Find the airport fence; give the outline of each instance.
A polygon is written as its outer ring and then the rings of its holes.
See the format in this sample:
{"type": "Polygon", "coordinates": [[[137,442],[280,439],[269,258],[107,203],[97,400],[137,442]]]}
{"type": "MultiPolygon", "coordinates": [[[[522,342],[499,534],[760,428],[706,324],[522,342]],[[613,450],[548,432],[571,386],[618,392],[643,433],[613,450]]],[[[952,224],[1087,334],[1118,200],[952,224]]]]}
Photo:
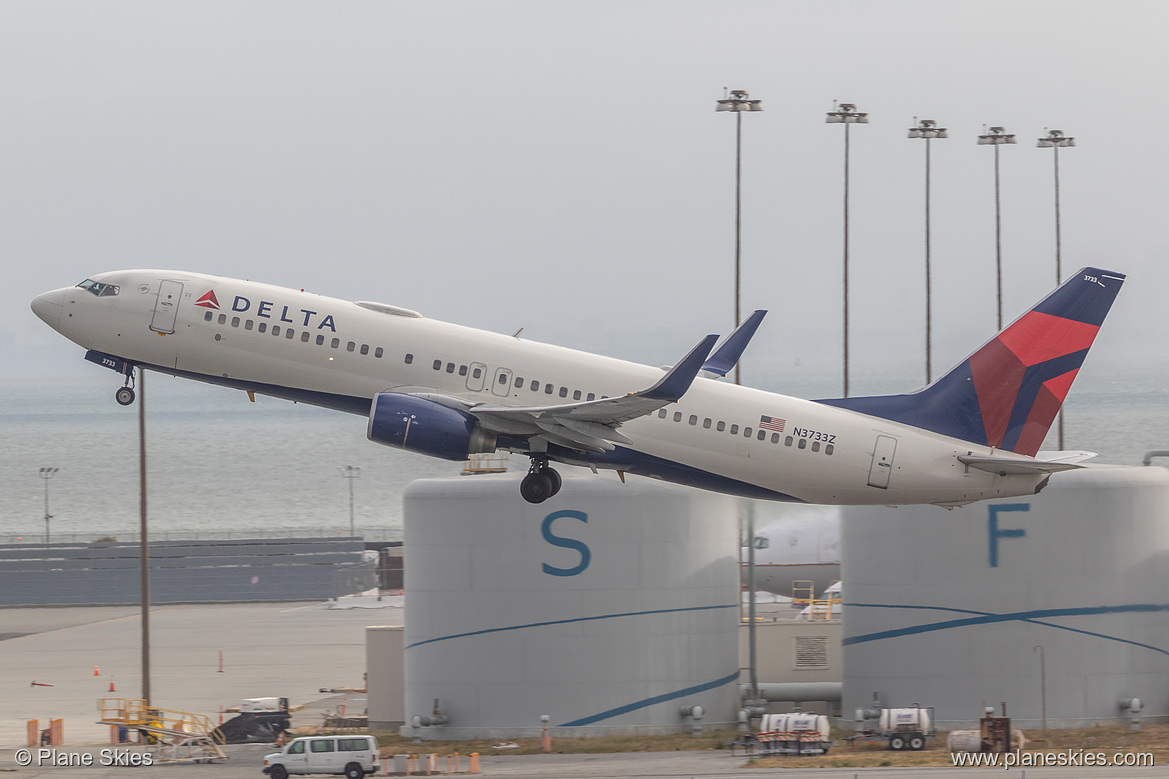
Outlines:
{"type": "MultiPolygon", "coordinates": [[[[230,540],[284,538],[349,538],[348,532],[329,528],[287,528],[267,531],[259,530],[229,529],[210,528],[197,531],[149,531],[149,541],[185,541],[230,540]]],[[[136,542],[140,541],[140,534],[136,531],[111,533],[107,532],[65,533],[52,532],[50,541],[54,543],[93,543],[101,541],[136,542]]],[[[357,528],[354,535],[364,541],[382,542],[402,541],[402,528],[357,528]]],[[[0,533],[0,544],[18,544],[41,543],[45,541],[43,533],[0,533]]]]}

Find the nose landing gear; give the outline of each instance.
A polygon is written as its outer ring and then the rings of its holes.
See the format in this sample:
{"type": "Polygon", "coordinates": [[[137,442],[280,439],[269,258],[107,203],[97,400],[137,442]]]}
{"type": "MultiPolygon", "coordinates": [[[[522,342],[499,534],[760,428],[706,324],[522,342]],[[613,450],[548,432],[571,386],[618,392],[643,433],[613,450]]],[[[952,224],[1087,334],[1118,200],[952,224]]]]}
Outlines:
{"type": "Polygon", "coordinates": [[[541,503],[558,493],[562,485],[562,480],[558,472],[550,467],[546,458],[542,457],[532,457],[529,473],[521,480],[520,492],[525,501],[535,504],[541,503]]]}
{"type": "Polygon", "coordinates": [[[133,375],[131,372],[126,379],[126,384],[115,392],[115,398],[116,402],[123,406],[128,406],[134,403],[136,395],[133,385],[133,375]]]}

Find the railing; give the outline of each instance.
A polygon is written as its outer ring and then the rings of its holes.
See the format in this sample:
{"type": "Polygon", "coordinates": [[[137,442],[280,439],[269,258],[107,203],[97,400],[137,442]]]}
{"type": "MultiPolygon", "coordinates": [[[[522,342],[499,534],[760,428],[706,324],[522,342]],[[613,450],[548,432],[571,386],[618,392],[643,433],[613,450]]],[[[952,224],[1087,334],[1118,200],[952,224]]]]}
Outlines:
{"type": "MultiPolygon", "coordinates": [[[[240,539],[348,537],[348,531],[331,527],[327,528],[289,528],[273,530],[207,529],[199,531],[149,531],[150,541],[232,540],[240,539]]],[[[140,538],[139,532],[111,533],[94,532],[80,533],[61,533],[54,531],[51,537],[52,543],[93,543],[101,541],[137,542],[140,538]]],[[[365,541],[402,541],[402,528],[385,528],[359,529],[354,532],[365,541]]],[[[0,544],[38,544],[44,541],[43,532],[0,534],[0,544]]]]}
{"type": "MultiPolygon", "coordinates": [[[[182,734],[215,738],[216,726],[209,717],[204,715],[165,709],[150,705],[143,699],[102,698],[97,701],[102,723],[114,723],[130,727],[142,727],[174,734],[182,734]]],[[[222,744],[222,737],[215,739],[222,744]]]]}

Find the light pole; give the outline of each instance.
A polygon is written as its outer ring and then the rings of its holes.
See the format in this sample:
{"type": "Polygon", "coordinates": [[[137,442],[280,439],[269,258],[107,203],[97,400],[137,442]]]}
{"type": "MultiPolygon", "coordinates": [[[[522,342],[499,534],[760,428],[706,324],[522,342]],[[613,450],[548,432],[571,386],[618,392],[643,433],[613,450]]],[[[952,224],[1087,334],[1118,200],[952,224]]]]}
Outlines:
{"type": "MultiPolygon", "coordinates": [[[[731,90],[730,96],[716,101],[716,112],[730,111],[736,113],[736,157],[735,170],[736,174],[735,217],[735,279],[734,322],[736,329],[740,323],[740,296],[741,274],[740,249],[741,199],[741,113],[762,111],[761,100],[750,100],[747,90],[731,90]]],[[[735,383],[740,384],[740,368],[737,362],[735,368],[735,383]]]]}
{"type": "Polygon", "coordinates": [[[44,513],[45,529],[45,542],[47,545],[50,541],[50,520],[52,516],[49,511],[49,482],[60,469],[56,467],[43,467],[39,469],[39,477],[44,481],[45,507],[44,513]]]}
{"type": "Polygon", "coordinates": [[[826,123],[840,123],[845,125],[843,220],[844,228],[843,257],[843,397],[849,397],[849,176],[850,142],[849,127],[855,123],[869,123],[868,114],[856,111],[855,103],[835,103],[833,111],[827,113],[826,123]]]}
{"type": "Polygon", "coordinates": [[[350,536],[355,536],[354,519],[354,503],[353,480],[360,477],[361,468],[356,466],[347,465],[340,468],[341,475],[348,480],[349,488],[349,504],[350,536]]]}
{"type": "Polygon", "coordinates": [[[908,130],[908,137],[912,139],[925,139],[925,265],[926,299],[925,360],[927,386],[932,380],[932,292],[931,269],[931,187],[931,166],[930,143],[933,139],[948,139],[947,129],[938,127],[934,120],[925,119],[919,120],[915,117],[917,124],[908,130]]]}
{"type": "MultiPolygon", "coordinates": [[[[735,210],[734,311],[735,328],[739,326],[741,319],[740,295],[741,283],[741,119],[743,112],[757,112],[762,110],[761,100],[750,100],[747,90],[732,90],[728,98],[724,88],[724,98],[716,102],[716,112],[730,111],[736,114],[735,210]]],[[[748,616],[749,674],[753,700],[758,697],[758,689],[756,655],[757,649],[755,615],[755,549],[750,545],[748,553],[748,616]]],[[[746,507],[746,533],[749,540],[754,538],[754,504],[747,500],[746,507]]],[[[737,386],[741,383],[740,364],[735,362],[734,382],[737,386]]]]}
{"type": "Polygon", "coordinates": [[[997,332],[1002,330],[1002,273],[1001,250],[1001,219],[1000,196],[999,149],[1003,144],[1016,144],[1015,134],[1006,134],[1003,127],[996,126],[978,137],[978,145],[992,145],[994,149],[996,246],[996,260],[997,332]]]}
{"type": "MultiPolygon", "coordinates": [[[[1055,216],[1056,260],[1056,286],[1062,282],[1061,259],[1060,185],[1059,172],[1059,147],[1075,147],[1074,137],[1065,136],[1062,130],[1054,129],[1049,129],[1046,137],[1039,138],[1037,144],[1039,148],[1052,148],[1054,157],[1054,194],[1055,216]]],[[[1058,416],[1058,447],[1061,452],[1064,448],[1064,436],[1063,413],[1062,406],[1058,416]]]]}

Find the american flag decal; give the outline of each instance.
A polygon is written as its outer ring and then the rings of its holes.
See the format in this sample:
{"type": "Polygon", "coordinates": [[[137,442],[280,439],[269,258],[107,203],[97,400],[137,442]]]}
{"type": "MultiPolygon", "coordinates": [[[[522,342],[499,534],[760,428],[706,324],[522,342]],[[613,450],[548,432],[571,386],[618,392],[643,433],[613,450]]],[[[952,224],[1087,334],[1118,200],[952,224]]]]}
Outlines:
{"type": "Polygon", "coordinates": [[[761,416],[759,423],[760,428],[782,433],[785,427],[786,421],[785,419],[766,416],[761,416]]]}

